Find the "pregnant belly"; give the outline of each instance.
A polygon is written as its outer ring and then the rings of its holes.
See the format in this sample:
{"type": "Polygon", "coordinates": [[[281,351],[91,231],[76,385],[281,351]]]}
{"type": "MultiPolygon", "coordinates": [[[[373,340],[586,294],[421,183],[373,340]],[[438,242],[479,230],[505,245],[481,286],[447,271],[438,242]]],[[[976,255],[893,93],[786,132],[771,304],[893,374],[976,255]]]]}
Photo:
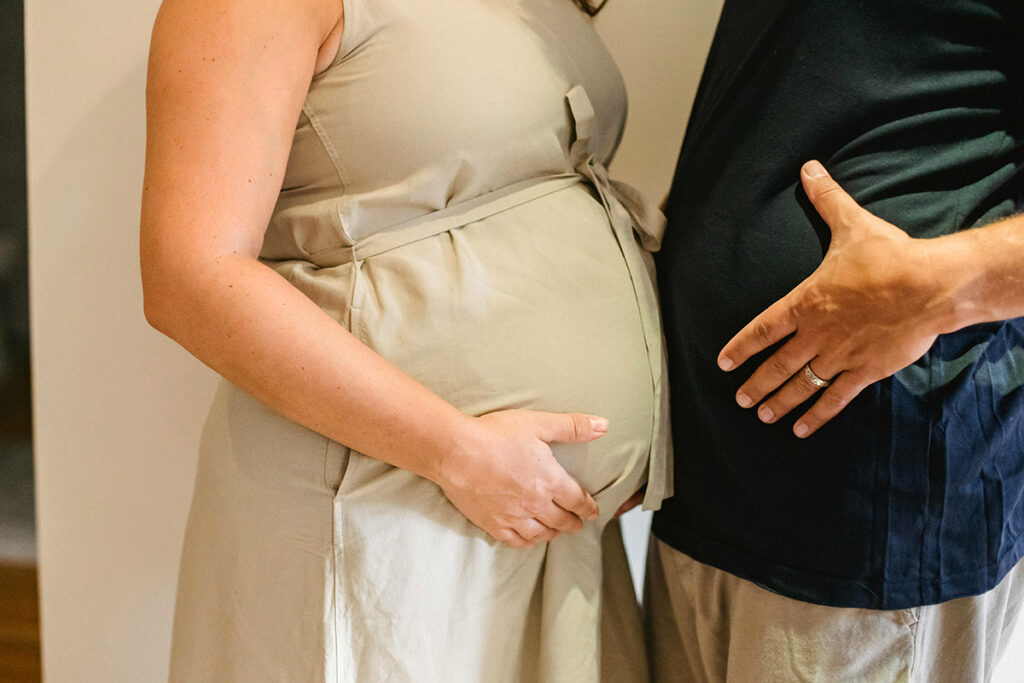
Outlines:
{"type": "Polygon", "coordinates": [[[356,336],[459,409],[473,415],[509,408],[591,413],[609,418],[609,434],[594,443],[555,447],[557,459],[591,491],[601,491],[644,467],[651,441],[654,400],[651,370],[632,281],[603,209],[582,186],[575,186],[453,231],[416,242],[364,261],[352,303],[351,324],[356,336]]]}

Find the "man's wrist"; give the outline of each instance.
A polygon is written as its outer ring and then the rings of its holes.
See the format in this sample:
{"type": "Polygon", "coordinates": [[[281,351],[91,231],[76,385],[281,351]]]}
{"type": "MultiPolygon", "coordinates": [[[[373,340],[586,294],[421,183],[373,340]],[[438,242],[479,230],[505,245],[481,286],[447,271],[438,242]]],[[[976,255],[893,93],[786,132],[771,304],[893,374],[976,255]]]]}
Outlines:
{"type": "Polygon", "coordinates": [[[971,325],[996,319],[996,314],[988,304],[985,289],[992,285],[987,282],[988,274],[983,251],[975,236],[966,231],[936,238],[923,240],[924,246],[928,249],[933,278],[936,285],[935,330],[938,334],[949,333],[971,325]]]}

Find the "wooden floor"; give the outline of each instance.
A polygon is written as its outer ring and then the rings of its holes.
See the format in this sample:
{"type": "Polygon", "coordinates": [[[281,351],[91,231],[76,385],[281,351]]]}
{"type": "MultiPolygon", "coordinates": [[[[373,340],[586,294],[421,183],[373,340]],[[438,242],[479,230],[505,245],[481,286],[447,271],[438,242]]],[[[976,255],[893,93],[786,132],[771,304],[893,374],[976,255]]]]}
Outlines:
{"type": "Polygon", "coordinates": [[[33,683],[41,681],[37,572],[35,566],[0,564],[0,681],[7,683],[33,683]]]}
{"type": "MultiPolygon", "coordinates": [[[[35,683],[41,681],[40,640],[37,576],[36,566],[29,564],[11,564],[0,560],[0,683],[35,683]]],[[[31,410],[28,367],[25,363],[14,372],[0,377],[0,439],[29,439],[31,432],[31,410]]]]}

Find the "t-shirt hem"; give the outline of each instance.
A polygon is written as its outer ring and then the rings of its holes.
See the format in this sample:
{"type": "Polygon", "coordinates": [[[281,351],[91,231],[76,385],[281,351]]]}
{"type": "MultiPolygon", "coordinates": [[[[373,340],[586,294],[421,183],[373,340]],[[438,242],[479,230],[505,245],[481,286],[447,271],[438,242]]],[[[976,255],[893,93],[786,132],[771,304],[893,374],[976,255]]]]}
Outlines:
{"type": "Polygon", "coordinates": [[[1024,534],[1006,546],[996,562],[983,568],[937,579],[890,581],[877,579],[861,580],[837,577],[780,565],[752,555],[736,547],[704,538],[661,521],[656,513],[652,530],[655,537],[695,560],[754,583],[762,588],[796,600],[835,607],[895,610],[936,604],[957,598],[983,594],[995,587],[1024,556],[1024,534]]]}

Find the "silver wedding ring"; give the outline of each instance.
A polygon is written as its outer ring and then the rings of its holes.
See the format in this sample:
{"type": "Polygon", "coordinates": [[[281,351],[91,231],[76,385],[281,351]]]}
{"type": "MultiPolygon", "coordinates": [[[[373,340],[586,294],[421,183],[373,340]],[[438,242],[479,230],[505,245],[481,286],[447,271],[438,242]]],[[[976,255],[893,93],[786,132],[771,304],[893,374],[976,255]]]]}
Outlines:
{"type": "Polygon", "coordinates": [[[819,388],[826,388],[831,382],[831,380],[827,380],[820,377],[811,369],[809,362],[803,366],[803,373],[807,380],[815,386],[819,388]]]}

